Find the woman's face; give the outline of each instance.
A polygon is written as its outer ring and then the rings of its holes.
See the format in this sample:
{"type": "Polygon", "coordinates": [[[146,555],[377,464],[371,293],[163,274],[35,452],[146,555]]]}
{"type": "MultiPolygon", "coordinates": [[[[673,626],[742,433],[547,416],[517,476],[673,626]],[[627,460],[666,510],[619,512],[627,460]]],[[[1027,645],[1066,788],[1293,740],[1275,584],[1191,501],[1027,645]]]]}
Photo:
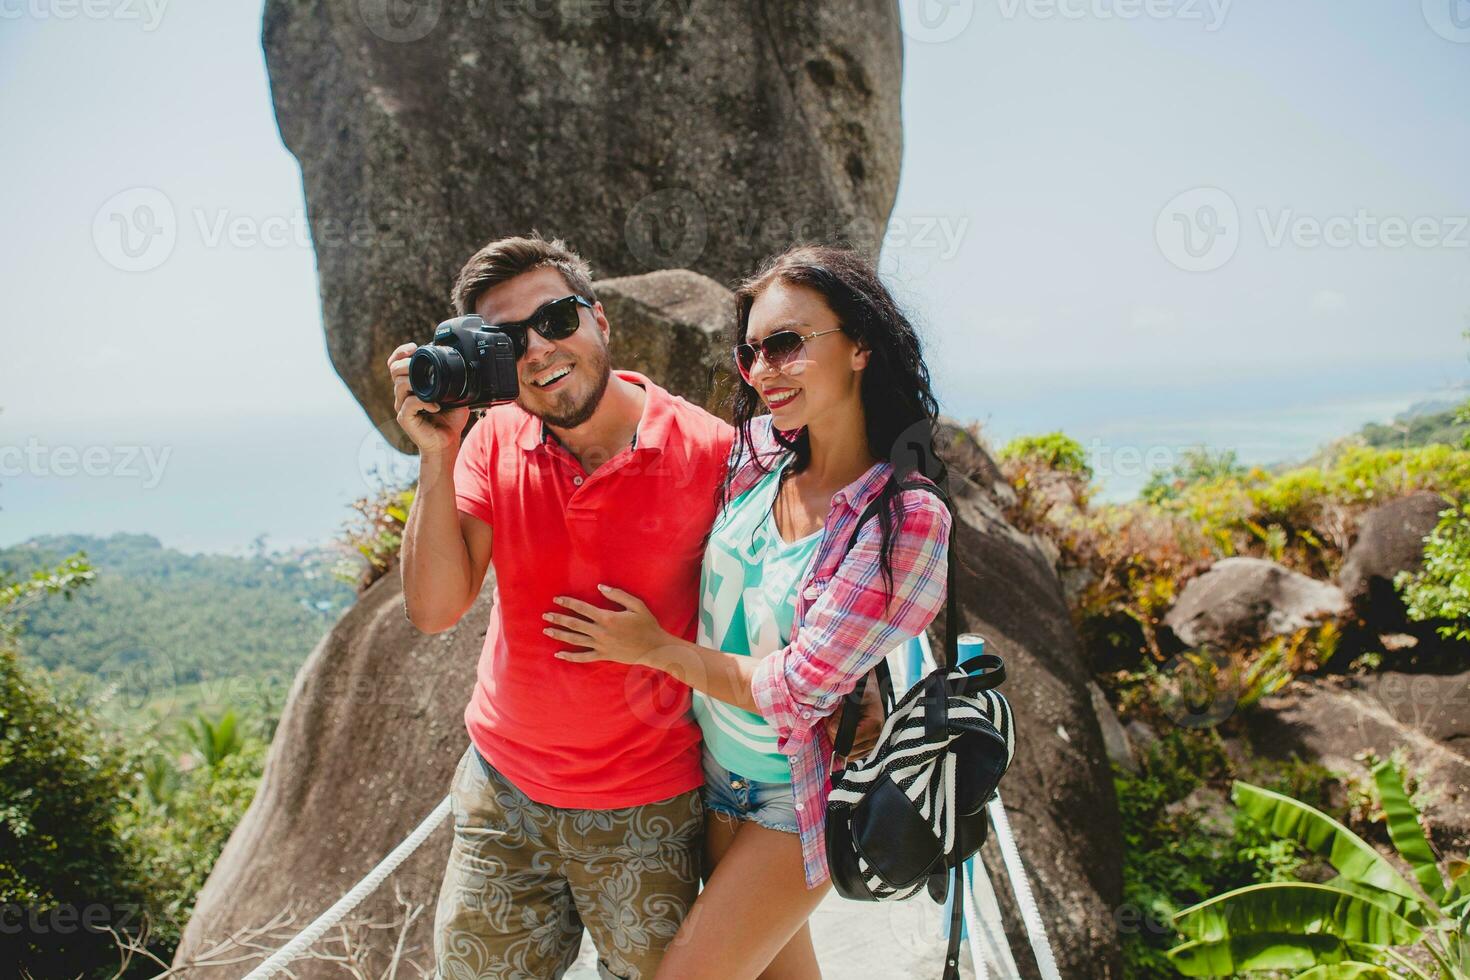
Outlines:
{"type": "Polygon", "coordinates": [[[750,370],[750,383],[771,411],[775,428],[792,431],[837,413],[861,411],[860,390],[861,372],[867,365],[870,354],[839,329],[839,321],[820,293],[807,287],[776,281],[761,291],[752,302],[745,341],[753,345],[780,330],[791,330],[803,336],[823,333],[806,341],[794,356],[781,365],[771,366],[763,355],[757,356],[750,370]]]}

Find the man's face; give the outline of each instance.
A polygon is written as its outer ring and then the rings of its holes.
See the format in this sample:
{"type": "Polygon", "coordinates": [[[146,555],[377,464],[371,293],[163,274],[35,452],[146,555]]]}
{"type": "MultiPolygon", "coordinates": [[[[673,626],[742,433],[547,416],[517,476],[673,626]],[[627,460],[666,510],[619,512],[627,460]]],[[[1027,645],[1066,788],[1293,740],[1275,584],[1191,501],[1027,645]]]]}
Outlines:
{"type": "MultiPolygon", "coordinates": [[[[574,428],[590,418],[605,392],[611,372],[607,349],[608,325],[600,302],[591,310],[577,306],[581,326],[574,334],[560,341],[548,341],[533,329],[527,330],[526,351],[517,364],[520,391],[516,402],[530,413],[559,428],[574,428]]],[[[574,292],[557,269],[543,266],[486,290],[478,299],[474,311],[489,325],[525,320],[543,305],[574,292]]]]}

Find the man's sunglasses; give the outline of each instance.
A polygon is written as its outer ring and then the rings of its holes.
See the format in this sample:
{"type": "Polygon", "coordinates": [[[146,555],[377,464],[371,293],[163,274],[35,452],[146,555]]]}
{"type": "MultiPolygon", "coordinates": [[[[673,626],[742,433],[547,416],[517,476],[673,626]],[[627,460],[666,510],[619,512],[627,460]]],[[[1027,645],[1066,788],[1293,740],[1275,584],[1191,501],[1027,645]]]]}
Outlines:
{"type": "Polygon", "coordinates": [[[527,350],[528,330],[533,329],[547,341],[559,341],[572,336],[580,327],[579,307],[593,309],[595,304],[580,295],[572,294],[544,304],[528,318],[518,321],[491,325],[491,328],[507,334],[511,339],[517,360],[521,358],[527,350]]]}
{"type": "Polygon", "coordinates": [[[755,344],[741,343],[734,348],[736,363],[741,376],[747,384],[751,382],[751,374],[758,354],[763,356],[769,368],[778,372],[799,354],[808,340],[828,334],[840,331],[839,327],[804,335],[792,330],[776,331],[755,344]]]}

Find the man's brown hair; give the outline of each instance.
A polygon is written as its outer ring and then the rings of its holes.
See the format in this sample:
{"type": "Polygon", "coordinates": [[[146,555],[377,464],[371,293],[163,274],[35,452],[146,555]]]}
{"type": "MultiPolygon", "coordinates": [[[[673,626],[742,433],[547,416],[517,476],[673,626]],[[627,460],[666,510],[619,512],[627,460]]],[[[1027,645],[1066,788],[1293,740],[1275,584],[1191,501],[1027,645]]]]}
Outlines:
{"type": "Polygon", "coordinates": [[[457,315],[462,316],[473,312],[479,297],[487,290],[524,273],[543,267],[554,267],[559,271],[572,291],[596,302],[591,279],[590,265],[558,238],[547,240],[534,230],[529,236],[506,238],[490,242],[478,250],[463,266],[453,287],[452,300],[457,315]]]}

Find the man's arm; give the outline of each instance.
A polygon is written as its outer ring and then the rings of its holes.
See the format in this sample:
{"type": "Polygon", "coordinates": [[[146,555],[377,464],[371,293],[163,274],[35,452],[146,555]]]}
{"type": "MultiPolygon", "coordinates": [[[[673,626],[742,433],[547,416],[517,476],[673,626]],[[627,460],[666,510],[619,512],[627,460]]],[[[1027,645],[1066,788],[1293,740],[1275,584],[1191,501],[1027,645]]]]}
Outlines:
{"type": "Polygon", "coordinates": [[[406,523],[401,550],[401,562],[406,611],[411,622],[424,633],[438,633],[453,627],[474,602],[481,589],[492,555],[492,530],[486,522],[457,510],[453,477],[455,457],[449,453],[421,456],[419,485],[406,523]]]}
{"type": "Polygon", "coordinates": [[[400,556],[406,611],[411,623],[426,633],[442,632],[454,626],[477,598],[490,562],[492,539],[490,524],[457,510],[454,480],[455,463],[460,449],[460,434],[469,418],[467,408],[442,409],[422,402],[413,395],[407,380],[408,364],[416,345],[408,342],[390,353],[387,363],[394,389],[398,423],[420,451],[420,480],[403,534],[400,556]]]}

